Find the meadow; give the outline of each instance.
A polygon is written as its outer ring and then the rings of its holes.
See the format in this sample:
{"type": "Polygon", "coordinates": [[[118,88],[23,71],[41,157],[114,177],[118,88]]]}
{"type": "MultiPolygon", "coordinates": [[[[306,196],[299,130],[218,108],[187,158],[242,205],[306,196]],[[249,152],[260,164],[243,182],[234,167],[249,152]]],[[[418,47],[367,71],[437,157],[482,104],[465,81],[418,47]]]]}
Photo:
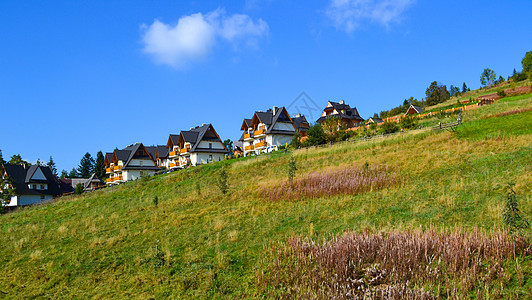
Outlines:
{"type": "MultiPolygon", "coordinates": [[[[532,96],[525,95],[504,98],[492,105],[464,112],[464,125],[448,131],[418,130],[375,141],[339,143],[331,146],[296,150],[226,161],[156,176],[82,195],[62,198],[49,204],[19,209],[0,216],[0,243],[2,251],[0,258],[0,294],[6,298],[109,298],[113,297],[152,298],[234,298],[291,297],[289,291],[297,286],[295,281],[277,281],[274,276],[290,270],[276,267],[281,260],[271,254],[276,249],[296,249],[302,242],[309,242],[317,247],[350,237],[354,240],[363,237],[375,239],[380,235],[395,237],[407,233],[420,237],[433,236],[433,243],[444,243],[446,238],[441,231],[468,237],[476,234],[482,242],[509,245],[511,238],[505,232],[501,216],[509,184],[513,184],[522,213],[532,219],[532,116],[530,111],[497,116],[501,113],[532,108],[532,96]],[[362,185],[362,189],[351,192],[338,182],[339,188],[327,195],[313,193],[313,189],[303,190],[294,197],[286,195],[287,169],[291,155],[295,158],[297,169],[294,183],[312,182],[316,173],[332,181],[351,169],[359,170],[360,177],[373,175],[393,176],[393,184],[362,185]],[[227,170],[229,193],[222,194],[216,184],[221,168],[227,170]]],[[[521,298],[532,297],[532,264],[526,243],[521,248],[505,256],[483,256],[479,263],[503,269],[501,277],[485,277],[485,272],[459,289],[463,295],[492,297],[521,298]]],[[[435,280],[423,288],[430,294],[411,295],[452,297],[454,280],[435,280]]],[[[520,233],[530,238],[531,228],[520,233]]],[[[307,295],[321,295],[312,290],[307,295]]]]}

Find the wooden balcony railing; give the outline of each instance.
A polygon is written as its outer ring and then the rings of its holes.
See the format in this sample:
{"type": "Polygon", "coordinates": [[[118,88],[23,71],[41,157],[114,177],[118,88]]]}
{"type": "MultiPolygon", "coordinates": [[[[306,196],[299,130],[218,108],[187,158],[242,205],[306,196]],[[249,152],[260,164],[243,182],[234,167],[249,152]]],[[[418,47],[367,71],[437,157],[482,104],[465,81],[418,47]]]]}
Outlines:
{"type": "Polygon", "coordinates": [[[111,178],[107,178],[106,181],[108,183],[112,182],[114,180],[111,178]]]}
{"type": "Polygon", "coordinates": [[[179,154],[177,150],[175,151],[170,151],[169,154],[170,157],[177,156],[179,154]]]}
{"type": "Polygon", "coordinates": [[[245,148],[245,152],[246,151],[254,150],[254,145],[250,145],[243,147],[245,148]]]}
{"type": "Polygon", "coordinates": [[[171,162],[169,166],[172,168],[172,167],[176,167],[176,163],[174,162],[172,162],[172,164],[171,162]]]}
{"type": "Polygon", "coordinates": [[[251,132],[246,133],[244,135],[244,139],[249,139],[253,137],[252,134],[254,133],[251,132]]]}
{"type": "Polygon", "coordinates": [[[262,141],[258,143],[257,143],[253,146],[255,146],[255,148],[265,147],[267,146],[267,142],[266,141],[262,141]]]}
{"type": "Polygon", "coordinates": [[[255,131],[255,136],[261,135],[266,133],[266,128],[264,127],[260,127],[259,129],[255,131]]]}
{"type": "Polygon", "coordinates": [[[106,173],[111,173],[112,172],[112,168],[106,168],[106,173]]]}
{"type": "Polygon", "coordinates": [[[116,171],[122,170],[120,169],[123,167],[120,166],[114,166],[113,170],[116,171]]]}
{"type": "Polygon", "coordinates": [[[114,177],[114,181],[122,181],[123,180],[123,176],[122,175],[114,177]]]}
{"type": "Polygon", "coordinates": [[[186,153],[190,151],[190,146],[187,146],[183,148],[183,150],[182,148],[180,152],[181,154],[186,153]]]}

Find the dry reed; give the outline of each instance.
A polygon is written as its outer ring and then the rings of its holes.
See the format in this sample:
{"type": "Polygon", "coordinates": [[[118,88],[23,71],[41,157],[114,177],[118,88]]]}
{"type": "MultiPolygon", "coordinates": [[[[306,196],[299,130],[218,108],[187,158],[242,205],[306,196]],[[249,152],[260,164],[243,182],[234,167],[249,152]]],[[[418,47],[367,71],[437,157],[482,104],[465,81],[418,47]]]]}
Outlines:
{"type": "Polygon", "coordinates": [[[503,263],[521,256],[528,256],[532,253],[529,240],[500,232],[486,233],[476,229],[466,234],[462,230],[447,231],[439,231],[431,229],[426,231],[393,232],[385,233],[348,233],[320,245],[309,239],[292,238],[284,245],[272,247],[268,253],[269,259],[274,262],[265,267],[265,273],[258,278],[265,286],[281,293],[281,297],[293,298],[382,299],[405,299],[462,298],[474,293],[480,297],[496,279],[502,282],[510,280],[503,263]]]}
{"type": "Polygon", "coordinates": [[[381,189],[385,187],[395,185],[399,180],[399,172],[385,167],[377,166],[369,166],[367,167],[347,167],[310,173],[296,178],[291,185],[289,182],[284,181],[277,186],[267,188],[262,192],[266,198],[275,201],[289,199],[316,198],[335,195],[346,194],[358,194],[364,192],[381,189]]]}

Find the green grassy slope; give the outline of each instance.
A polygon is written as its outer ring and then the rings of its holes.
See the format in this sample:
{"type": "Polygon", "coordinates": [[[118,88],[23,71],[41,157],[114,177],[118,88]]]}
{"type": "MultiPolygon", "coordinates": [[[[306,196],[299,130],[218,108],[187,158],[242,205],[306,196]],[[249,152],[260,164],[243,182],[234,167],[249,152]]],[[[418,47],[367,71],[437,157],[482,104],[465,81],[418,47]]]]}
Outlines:
{"type": "MultiPolygon", "coordinates": [[[[495,118],[484,118],[503,111],[532,108],[532,96],[517,96],[504,99],[494,104],[464,113],[465,124],[456,131],[434,132],[427,130],[365,143],[345,143],[323,148],[303,149],[294,152],[299,174],[346,166],[381,165],[400,170],[401,179],[400,185],[357,195],[346,195],[289,201],[271,201],[264,197],[264,190],[275,186],[286,179],[286,169],[291,153],[277,153],[202,166],[126,184],[77,197],[67,197],[48,205],[26,208],[0,216],[0,243],[3,254],[0,258],[0,292],[3,297],[16,298],[23,296],[60,298],[117,297],[159,298],[164,297],[258,297],[257,277],[265,250],[271,243],[282,242],[294,234],[322,240],[347,230],[359,231],[368,228],[378,230],[403,229],[423,227],[500,228],[506,183],[513,182],[522,211],[532,218],[532,120],[530,112],[495,118]],[[230,193],[222,196],[215,184],[218,172],[224,164],[228,169],[230,193]],[[155,208],[152,200],[157,195],[160,204],[155,208]]],[[[532,262],[524,261],[525,282],[513,282],[508,291],[524,291],[532,289],[532,262]]]]}

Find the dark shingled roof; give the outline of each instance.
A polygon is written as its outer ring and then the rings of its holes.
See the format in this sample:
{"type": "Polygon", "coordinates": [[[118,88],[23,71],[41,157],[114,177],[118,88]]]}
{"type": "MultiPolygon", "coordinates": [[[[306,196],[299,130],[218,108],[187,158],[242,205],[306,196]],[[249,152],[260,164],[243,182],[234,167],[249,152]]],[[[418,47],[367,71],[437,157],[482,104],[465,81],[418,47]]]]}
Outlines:
{"type": "Polygon", "coordinates": [[[169,154],[169,150],[166,146],[162,145],[158,145],[157,148],[157,153],[155,157],[158,158],[167,158],[169,154]]]}
{"type": "Polygon", "coordinates": [[[361,118],[356,108],[355,107],[351,108],[350,106],[346,104],[342,104],[330,101],[328,102],[331,103],[331,107],[326,107],[323,111],[327,110],[334,109],[339,113],[337,114],[329,115],[324,117],[320,117],[317,121],[317,122],[321,122],[327,119],[334,117],[340,117],[344,119],[352,119],[356,120],[363,121],[363,118],[361,118]],[[342,113],[342,110],[345,110],[345,113],[342,113]]]}
{"type": "MultiPolygon", "coordinates": [[[[268,109],[266,112],[260,111],[255,112],[252,119],[256,116],[260,122],[266,124],[268,128],[265,134],[280,134],[293,135],[297,128],[294,122],[289,116],[287,111],[285,107],[281,107],[276,110],[275,115],[272,109],[268,109]],[[276,122],[283,122],[292,124],[294,127],[294,131],[288,130],[280,130],[274,129],[276,122]]],[[[246,122],[251,119],[244,119],[244,122],[246,122]]],[[[243,135],[239,140],[243,141],[243,135]]],[[[252,127],[251,126],[251,121],[248,126],[252,127]]],[[[242,125],[241,130],[244,130],[242,125]]]]}
{"type": "MultiPolygon", "coordinates": [[[[224,149],[200,148],[198,148],[200,141],[204,140],[204,137],[209,128],[212,128],[212,131],[216,132],[211,124],[207,124],[200,126],[198,126],[188,131],[181,131],[181,135],[183,136],[185,142],[190,142],[191,146],[190,152],[205,152],[222,153],[226,153],[228,152],[224,144],[224,149]]],[[[217,141],[223,144],[223,143],[219,137],[210,139],[208,140],[217,141]]]]}
{"type": "Polygon", "coordinates": [[[59,183],[56,177],[52,173],[49,167],[43,166],[33,166],[26,168],[21,165],[17,165],[5,164],[4,168],[9,177],[13,180],[16,190],[16,195],[50,195],[55,196],[61,194],[59,183]],[[33,182],[38,183],[47,183],[49,189],[45,190],[37,190],[29,189],[28,184],[33,182]],[[40,168],[47,180],[32,180],[31,178],[36,171],[38,167],[40,168]]]}
{"type": "Polygon", "coordinates": [[[309,129],[310,125],[306,119],[305,116],[301,116],[297,117],[292,117],[292,120],[296,128],[299,132],[305,132],[309,129]]]}

